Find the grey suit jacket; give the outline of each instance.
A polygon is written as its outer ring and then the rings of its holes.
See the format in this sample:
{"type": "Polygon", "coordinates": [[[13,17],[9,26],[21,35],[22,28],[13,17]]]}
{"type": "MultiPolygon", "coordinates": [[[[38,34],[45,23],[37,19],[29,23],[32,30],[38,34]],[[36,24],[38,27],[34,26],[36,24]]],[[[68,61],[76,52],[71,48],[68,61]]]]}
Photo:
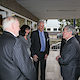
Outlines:
{"type": "Polygon", "coordinates": [[[76,68],[77,67],[79,66],[80,54],[80,47],[79,43],[75,37],[72,37],[72,38],[68,40],[66,44],[64,46],[62,50],[61,56],[62,57],[58,59],[60,60],[58,60],[61,67],[61,73],[63,77],[63,80],[75,80],[75,76],[76,68]]]}
{"type": "Polygon", "coordinates": [[[26,45],[21,39],[17,38],[14,37],[11,33],[5,32],[4,32],[2,36],[1,34],[0,41],[0,80],[35,80],[36,74],[35,68],[33,64],[31,59],[30,58],[29,54],[27,52],[26,45]]]}

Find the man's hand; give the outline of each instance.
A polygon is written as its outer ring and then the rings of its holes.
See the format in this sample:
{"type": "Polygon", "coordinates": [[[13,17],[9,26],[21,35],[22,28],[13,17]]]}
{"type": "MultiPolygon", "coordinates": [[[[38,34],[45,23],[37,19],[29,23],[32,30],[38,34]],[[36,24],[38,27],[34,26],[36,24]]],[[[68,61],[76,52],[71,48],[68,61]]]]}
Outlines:
{"type": "Polygon", "coordinates": [[[45,61],[47,59],[48,55],[46,53],[45,56],[45,61]]]}
{"type": "Polygon", "coordinates": [[[58,55],[56,58],[57,62],[58,60],[58,59],[62,56],[58,55]]]}
{"type": "Polygon", "coordinates": [[[38,57],[39,56],[35,55],[34,54],[33,59],[36,63],[38,61],[38,57]]]}

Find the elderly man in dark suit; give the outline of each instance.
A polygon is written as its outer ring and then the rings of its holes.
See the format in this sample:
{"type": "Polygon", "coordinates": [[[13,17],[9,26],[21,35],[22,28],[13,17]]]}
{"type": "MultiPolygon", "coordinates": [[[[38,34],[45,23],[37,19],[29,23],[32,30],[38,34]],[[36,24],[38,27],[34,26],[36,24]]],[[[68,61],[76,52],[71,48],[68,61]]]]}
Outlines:
{"type": "Polygon", "coordinates": [[[80,64],[79,60],[80,62],[80,47],[79,43],[75,37],[76,36],[74,36],[76,32],[74,27],[72,26],[65,26],[63,33],[63,38],[67,40],[65,41],[67,41],[62,49],[61,55],[56,57],[56,58],[58,61],[61,67],[61,74],[63,78],[63,80],[77,80],[77,75],[76,77],[77,73],[77,68],[78,68],[80,64]]]}
{"type": "Polygon", "coordinates": [[[0,80],[35,80],[36,76],[36,72],[33,62],[32,64],[32,60],[31,60],[27,50],[26,47],[27,49],[25,42],[23,41],[19,38],[16,37],[19,35],[19,30],[20,30],[19,26],[19,22],[17,18],[15,17],[9,17],[3,20],[3,30],[4,30],[2,35],[0,37],[0,80]]]}
{"type": "Polygon", "coordinates": [[[45,72],[46,64],[46,60],[49,54],[49,47],[50,49],[49,41],[49,37],[47,32],[44,32],[44,21],[39,21],[38,24],[38,30],[32,32],[31,37],[31,43],[32,43],[31,47],[31,51],[34,63],[35,66],[37,71],[37,79],[35,80],[38,80],[38,72],[39,62],[40,62],[41,76],[41,80],[45,80],[45,72]]]}

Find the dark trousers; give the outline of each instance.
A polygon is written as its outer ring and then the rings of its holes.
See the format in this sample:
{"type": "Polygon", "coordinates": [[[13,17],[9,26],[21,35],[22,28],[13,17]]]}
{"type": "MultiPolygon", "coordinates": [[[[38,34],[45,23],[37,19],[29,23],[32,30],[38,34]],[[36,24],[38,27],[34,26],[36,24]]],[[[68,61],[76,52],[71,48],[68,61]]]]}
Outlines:
{"type": "Polygon", "coordinates": [[[39,61],[40,63],[40,73],[41,71],[40,75],[41,74],[40,78],[42,79],[40,80],[45,80],[45,74],[46,64],[46,60],[42,60],[35,62],[34,60],[35,69],[36,67],[37,76],[36,80],[38,80],[39,67],[39,61]]]}

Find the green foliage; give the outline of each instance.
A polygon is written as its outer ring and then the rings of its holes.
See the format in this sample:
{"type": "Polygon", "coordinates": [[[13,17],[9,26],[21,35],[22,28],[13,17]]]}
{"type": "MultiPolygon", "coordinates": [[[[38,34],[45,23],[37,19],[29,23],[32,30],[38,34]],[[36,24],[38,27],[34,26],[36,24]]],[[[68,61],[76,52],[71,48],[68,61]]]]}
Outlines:
{"type": "Polygon", "coordinates": [[[44,26],[44,31],[46,31],[46,28],[44,26]]]}
{"type": "MultiPolygon", "coordinates": [[[[60,29],[62,32],[62,28],[66,25],[73,25],[73,19],[61,19],[57,20],[60,22],[60,29]]],[[[75,19],[75,26],[79,27],[80,29],[80,17],[79,19],[75,19]]]]}

